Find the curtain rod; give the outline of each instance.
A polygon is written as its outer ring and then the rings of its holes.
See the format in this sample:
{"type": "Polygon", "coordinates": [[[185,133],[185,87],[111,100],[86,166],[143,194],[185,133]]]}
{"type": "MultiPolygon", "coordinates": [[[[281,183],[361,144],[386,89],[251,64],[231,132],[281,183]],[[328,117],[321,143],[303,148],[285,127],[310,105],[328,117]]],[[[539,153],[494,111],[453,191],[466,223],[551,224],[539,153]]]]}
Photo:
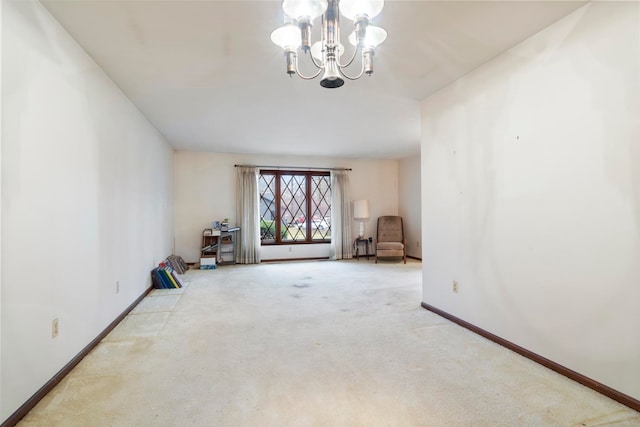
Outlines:
{"type": "Polygon", "coordinates": [[[309,171],[314,170],[325,171],[352,171],[352,168],[333,168],[311,167],[306,167],[284,166],[277,166],[257,165],[237,164],[233,167],[251,167],[267,169],[282,170],[305,170],[309,171]]]}

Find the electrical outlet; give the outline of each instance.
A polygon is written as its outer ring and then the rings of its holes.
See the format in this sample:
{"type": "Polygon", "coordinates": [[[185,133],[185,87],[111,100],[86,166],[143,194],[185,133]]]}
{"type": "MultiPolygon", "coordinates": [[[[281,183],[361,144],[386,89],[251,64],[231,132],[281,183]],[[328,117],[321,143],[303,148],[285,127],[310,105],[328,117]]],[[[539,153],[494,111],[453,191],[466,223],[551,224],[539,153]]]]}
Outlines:
{"type": "Polygon", "coordinates": [[[119,292],[119,281],[116,281],[116,294],[120,293],[119,292]]]}
{"type": "Polygon", "coordinates": [[[454,280],[453,283],[452,289],[454,293],[458,293],[459,287],[459,286],[458,282],[454,280]]]}
{"type": "Polygon", "coordinates": [[[288,248],[288,252],[292,253],[290,252],[292,252],[292,248],[290,245],[288,248]]]}
{"type": "Polygon", "coordinates": [[[418,241],[417,240],[416,245],[419,249],[420,245],[420,242],[418,241]]]}
{"type": "Polygon", "coordinates": [[[59,323],[58,318],[54,318],[52,322],[52,338],[56,338],[58,336],[59,330],[59,323]]]}

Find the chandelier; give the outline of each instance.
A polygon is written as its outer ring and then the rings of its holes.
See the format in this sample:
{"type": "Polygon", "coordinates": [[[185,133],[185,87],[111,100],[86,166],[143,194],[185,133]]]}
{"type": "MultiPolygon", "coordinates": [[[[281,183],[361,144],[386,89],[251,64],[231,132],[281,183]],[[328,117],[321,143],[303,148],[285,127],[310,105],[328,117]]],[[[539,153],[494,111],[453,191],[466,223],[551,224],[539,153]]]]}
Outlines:
{"type": "Polygon", "coordinates": [[[365,74],[369,76],[373,73],[373,58],[376,47],[386,39],[387,33],[383,28],[371,25],[369,21],[380,13],[384,5],[384,0],[283,0],[282,7],[286,16],[286,24],[272,32],[270,40],[283,48],[286,59],[286,71],[291,77],[295,74],[306,80],[314,79],[323,73],[319,84],[326,88],[336,88],[344,85],[344,78],[355,81],[365,74]],[[353,22],[354,28],[348,38],[349,42],[354,46],[352,56],[344,63],[340,62],[345,50],[340,40],[340,14],[353,22]],[[309,58],[318,71],[314,75],[304,76],[298,69],[298,49],[305,53],[310,53],[309,58]],[[311,44],[311,31],[314,20],[321,16],[321,40],[311,44]],[[358,52],[361,52],[361,69],[358,75],[351,76],[344,71],[354,62],[358,52]]]}

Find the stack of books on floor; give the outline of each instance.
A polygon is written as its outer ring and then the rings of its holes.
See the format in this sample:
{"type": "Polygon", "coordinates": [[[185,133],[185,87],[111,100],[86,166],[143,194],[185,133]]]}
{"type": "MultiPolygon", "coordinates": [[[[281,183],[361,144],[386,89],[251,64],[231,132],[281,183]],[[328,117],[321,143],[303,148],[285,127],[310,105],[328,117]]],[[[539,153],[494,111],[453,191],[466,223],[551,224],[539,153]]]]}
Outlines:
{"type": "Polygon", "coordinates": [[[181,288],[185,285],[179,275],[179,273],[185,273],[189,268],[181,257],[171,256],[166,260],[160,263],[158,267],[154,268],[151,272],[152,284],[153,288],[158,289],[172,289],[181,288]]]}
{"type": "Polygon", "coordinates": [[[173,268],[173,270],[179,274],[184,274],[189,268],[185,261],[180,256],[172,255],[167,258],[166,262],[173,268]]]}

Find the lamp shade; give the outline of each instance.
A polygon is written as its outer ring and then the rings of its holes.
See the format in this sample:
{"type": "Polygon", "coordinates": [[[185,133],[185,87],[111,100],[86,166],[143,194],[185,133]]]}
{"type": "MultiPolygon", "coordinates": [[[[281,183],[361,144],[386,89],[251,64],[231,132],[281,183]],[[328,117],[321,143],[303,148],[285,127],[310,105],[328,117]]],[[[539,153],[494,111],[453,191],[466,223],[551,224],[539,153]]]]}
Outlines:
{"type": "Polygon", "coordinates": [[[380,13],[384,6],[384,0],[341,0],[339,4],[341,13],[349,20],[353,20],[358,16],[363,15],[368,17],[368,19],[372,19],[380,13]]]}
{"type": "Polygon", "coordinates": [[[328,4],[327,0],[284,0],[282,5],[283,11],[290,17],[299,20],[306,18],[313,20],[324,13],[327,8],[328,4]]]}
{"type": "MultiPolygon", "coordinates": [[[[366,29],[366,35],[362,41],[362,47],[367,48],[376,48],[380,44],[386,40],[387,34],[386,30],[382,28],[377,26],[369,25],[366,29]]],[[[357,45],[356,31],[354,31],[349,35],[348,39],[351,44],[355,46],[357,45]]]]}
{"type": "Polygon", "coordinates": [[[354,201],[354,219],[368,219],[369,217],[369,210],[368,201],[366,200],[358,200],[354,201]]]}
{"type": "Polygon", "coordinates": [[[301,37],[300,30],[297,26],[290,24],[283,26],[278,28],[272,32],[271,36],[271,40],[277,45],[285,49],[296,50],[300,46],[301,42],[301,37]]]}

